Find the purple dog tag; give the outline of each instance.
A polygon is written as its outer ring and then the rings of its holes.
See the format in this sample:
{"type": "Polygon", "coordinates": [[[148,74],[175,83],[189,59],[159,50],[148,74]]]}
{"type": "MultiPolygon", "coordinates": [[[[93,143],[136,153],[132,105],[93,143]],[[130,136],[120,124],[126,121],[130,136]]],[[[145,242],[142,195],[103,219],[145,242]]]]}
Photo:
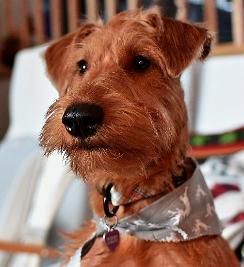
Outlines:
{"type": "Polygon", "coordinates": [[[103,238],[105,243],[109,249],[110,251],[114,251],[115,249],[118,245],[120,240],[120,236],[119,231],[115,229],[112,229],[110,230],[103,235],[103,238]]]}

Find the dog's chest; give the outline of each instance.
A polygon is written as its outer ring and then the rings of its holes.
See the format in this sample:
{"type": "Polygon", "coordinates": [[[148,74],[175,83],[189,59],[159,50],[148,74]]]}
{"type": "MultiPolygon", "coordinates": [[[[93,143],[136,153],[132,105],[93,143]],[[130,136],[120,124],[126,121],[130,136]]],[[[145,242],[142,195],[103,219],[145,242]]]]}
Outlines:
{"type": "Polygon", "coordinates": [[[140,240],[137,240],[131,236],[121,235],[121,240],[120,244],[116,249],[116,250],[111,252],[106,246],[104,242],[103,238],[99,238],[96,240],[94,245],[87,255],[83,258],[79,266],[75,265],[71,267],[93,267],[97,266],[104,267],[102,266],[111,267],[122,267],[126,266],[131,267],[135,267],[139,266],[138,261],[137,255],[138,255],[142,252],[137,250],[140,246],[138,247],[139,243],[144,242],[140,240]]]}
{"type": "MultiPolygon", "coordinates": [[[[109,233],[105,219],[94,216],[93,221],[96,225],[96,229],[85,242],[71,259],[71,264],[67,267],[78,267],[81,259],[81,266],[142,266],[145,262],[149,262],[147,266],[156,266],[153,262],[158,261],[161,265],[157,266],[167,266],[169,262],[171,267],[178,266],[177,262],[180,257],[182,251],[194,240],[193,244],[203,236],[212,237],[220,234],[222,228],[214,209],[211,195],[199,169],[200,168],[196,168],[191,178],[175,190],[152,203],[135,214],[124,218],[118,221],[114,227],[120,234],[120,241],[117,245],[114,251],[110,251],[101,237],[109,233]]],[[[181,262],[189,261],[189,257],[182,257],[181,262]]],[[[182,255],[187,255],[187,251],[182,255]]]]}

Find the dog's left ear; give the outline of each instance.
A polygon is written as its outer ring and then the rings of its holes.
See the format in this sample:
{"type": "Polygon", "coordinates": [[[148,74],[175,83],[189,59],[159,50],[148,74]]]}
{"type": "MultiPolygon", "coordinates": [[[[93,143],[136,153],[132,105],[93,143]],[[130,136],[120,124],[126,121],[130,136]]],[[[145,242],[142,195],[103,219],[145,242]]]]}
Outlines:
{"type": "Polygon", "coordinates": [[[168,74],[174,77],[178,76],[194,59],[198,59],[202,60],[206,58],[210,52],[211,46],[212,37],[207,29],[185,23],[164,18],[163,23],[162,44],[162,49],[166,67],[168,74]]]}
{"type": "Polygon", "coordinates": [[[156,28],[156,32],[158,32],[159,42],[162,50],[162,54],[165,66],[167,72],[170,76],[175,77],[179,76],[184,69],[195,59],[204,60],[208,55],[211,49],[211,45],[212,37],[210,33],[207,29],[201,27],[178,21],[167,18],[161,18],[157,15],[149,14],[148,19],[153,27],[156,28]]]}

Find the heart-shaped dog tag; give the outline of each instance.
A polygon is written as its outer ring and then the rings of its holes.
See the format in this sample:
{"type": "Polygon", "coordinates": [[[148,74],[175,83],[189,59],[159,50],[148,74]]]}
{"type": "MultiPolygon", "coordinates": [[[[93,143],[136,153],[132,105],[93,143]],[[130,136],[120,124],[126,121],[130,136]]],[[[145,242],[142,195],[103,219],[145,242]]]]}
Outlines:
{"type": "Polygon", "coordinates": [[[112,229],[110,230],[103,235],[103,238],[105,243],[109,249],[110,251],[114,251],[115,249],[118,245],[120,240],[120,236],[119,231],[115,229],[112,229]]]}

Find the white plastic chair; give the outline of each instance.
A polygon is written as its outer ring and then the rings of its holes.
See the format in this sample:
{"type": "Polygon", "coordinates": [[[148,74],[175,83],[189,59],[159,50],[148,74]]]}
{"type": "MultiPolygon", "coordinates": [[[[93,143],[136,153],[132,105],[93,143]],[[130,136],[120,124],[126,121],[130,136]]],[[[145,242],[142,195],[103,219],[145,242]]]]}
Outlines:
{"type": "MultiPolygon", "coordinates": [[[[86,187],[82,183],[75,181],[74,176],[67,167],[63,166],[61,155],[54,154],[48,159],[42,158],[42,152],[38,145],[38,137],[44,122],[44,116],[48,108],[57,96],[57,93],[46,76],[45,66],[42,58],[42,54],[46,47],[42,46],[24,50],[18,53],[16,58],[10,86],[10,125],[5,138],[0,144],[0,165],[1,169],[0,180],[0,240],[15,241],[40,245],[45,245],[48,232],[54,223],[61,230],[68,231],[77,228],[82,221],[88,216],[87,193],[86,187]],[[68,216],[69,221],[65,220],[68,216]]],[[[35,267],[40,265],[40,259],[37,255],[23,254],[12,255],[0,252],[0,267],[35,267]]]]}

